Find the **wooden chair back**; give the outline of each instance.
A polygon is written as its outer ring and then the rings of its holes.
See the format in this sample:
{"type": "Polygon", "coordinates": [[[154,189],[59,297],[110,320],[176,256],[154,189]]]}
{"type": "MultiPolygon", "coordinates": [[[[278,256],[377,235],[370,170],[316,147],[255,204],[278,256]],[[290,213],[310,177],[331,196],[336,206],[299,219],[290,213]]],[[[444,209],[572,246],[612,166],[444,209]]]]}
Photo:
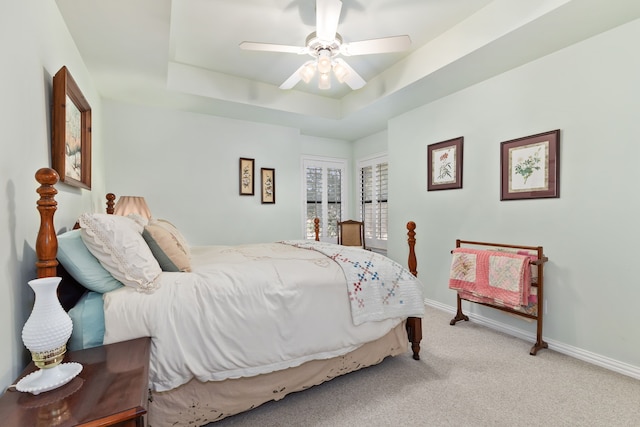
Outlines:
{"type": "Polygon", "coordinates": [[[364,226],[364,222],[352,220],[347,220],[345,221],[338,222],[338,244],[348,246],[357,246],[365,249],[364,226]]]}

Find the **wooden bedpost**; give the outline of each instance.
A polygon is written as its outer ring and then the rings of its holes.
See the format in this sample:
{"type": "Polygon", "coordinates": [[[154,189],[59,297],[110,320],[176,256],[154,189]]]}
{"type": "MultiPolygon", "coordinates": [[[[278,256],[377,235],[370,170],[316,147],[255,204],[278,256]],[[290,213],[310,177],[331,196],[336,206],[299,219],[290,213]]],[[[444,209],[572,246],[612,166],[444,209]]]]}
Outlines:
{"type": "Polygon", "coordinates": [[[318,217],[314,218],[314,227],[315,237],[315,241],[320,241],[319,236],[319,229],[320,231],[319,223],[320,221],[318,217]]]}
{"type": "Polygon", "coordinates": [[[52,277],[56,276],[56,271],[58,263],[56,259],[58,244],[53,220],[54,214],[57,209],[57,203],[55,199],[57,192],[54,186],[59,181],[59,176],[57,172],[50,168],[41,168],[36,172],[35,177],[40,186],[36,191],[41,196],[37,203],[37,208],[40,214],[40,226],[36,242],[36,257],[37,278],[52,277]]]}
{"type": "Polygon", "coordinates": [[[408,230],[408,244],[409,248],[408,265],[409,270],[413,275],[417,277],[417,261],[415,253],[415,231],[416,225],[414,221],[409,221],[406,226],[408,230]]]}
{"type": "MultiPolygon", "coordinates": [[[[409,317],[407,319],[406,326],[409,340],[412,345],[413,357],[415,360],[419,360],[420,344],[422,337],[422,325],[421,318],[409,317]]],[[[415,253],[415,231],[416,225],[414,221],[409,221],[406,226],[408,230],[408,244],[409,248],[408,265],[409,270],[413,275],[417,277],[417,259],[415,253]]]]}
{"type": "Polygon", "coordinates": [[[115,200],[116,197],[114,193],[107,193],[106,196],[107,201],[106,204],[106,213],[109,214],[114,214],[114,210],[115,200]]]}

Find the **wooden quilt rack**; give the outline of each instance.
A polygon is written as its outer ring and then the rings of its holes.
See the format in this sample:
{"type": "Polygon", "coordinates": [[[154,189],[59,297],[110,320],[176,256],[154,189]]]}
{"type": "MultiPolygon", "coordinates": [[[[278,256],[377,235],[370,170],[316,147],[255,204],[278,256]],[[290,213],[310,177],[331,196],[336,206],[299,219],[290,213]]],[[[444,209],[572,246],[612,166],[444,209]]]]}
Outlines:
{"type": "MultiPolygon", "coordinates": [[[[456,239],[456,248],[462,247],[462,245],[480,248],[481,247],[503,248],[536,252],[537,259],[531,261],[531,265],[536,267],[537,271],[537,281],[532,276],[532,281],[531,286],[537,288],[537,304],[534,312],[527,312],[489,303],[465,300],[500,310],[519,316],[536,320],[537,324],[536,341],[530,351],[530,355],[536,355],[539,349],[544,348],[548,348],[548,344],[542,339],[544,309],[540,308],[544,306],[544,265],[549,259],[544,255],[543,246],[526,246],[483,242],[471,241],[456,239]]],[[[461,302],[463,299],[457,291],[457,312],[454,318],[450,321],[450,325],[454,325],[461,320],[468,321],[469,317],[463,314],[461,302]]]]}

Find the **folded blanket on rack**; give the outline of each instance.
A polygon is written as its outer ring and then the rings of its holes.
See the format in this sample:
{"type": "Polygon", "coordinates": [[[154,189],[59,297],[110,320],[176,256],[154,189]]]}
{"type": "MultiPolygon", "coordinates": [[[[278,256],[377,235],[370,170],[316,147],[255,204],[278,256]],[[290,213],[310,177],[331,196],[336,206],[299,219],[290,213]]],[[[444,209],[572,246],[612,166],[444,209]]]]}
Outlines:
{"type": "Polygon", "coordinates": [[[529,256],[498,251],[481,250],[466,248],[454,248],[450,272],[449,287],[466,295],[472,295],[486,299],[491,299],[497,304],[517,309],[529,304],[531,277],[530,260],[529,256]]]}
{"type": "MultiPolygon", "coordinates": [[[[528,314],[533,316],[537,316],[538,310],[537,288],[531,287],[528,305],[525,305],[517,307],[509,307],[509,308],[519,312],[528,314]]],[[[462,299],[478,303],[489,304],[493,306],[505,306],[502,303],[491,298],[483,297],[468,291],[458,290],[458,294],[462,299]]]]}

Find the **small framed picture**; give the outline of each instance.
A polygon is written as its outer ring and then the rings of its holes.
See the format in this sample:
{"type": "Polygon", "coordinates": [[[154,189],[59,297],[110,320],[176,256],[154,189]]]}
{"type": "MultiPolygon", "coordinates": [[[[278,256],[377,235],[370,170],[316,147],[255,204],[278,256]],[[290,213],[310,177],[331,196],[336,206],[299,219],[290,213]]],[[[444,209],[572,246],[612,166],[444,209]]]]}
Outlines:
{"type": "Polygon", "coordinates": [[[501,200],[531,199],[540,198],[559,198],[559,156],[560,130],[551,131],[504,142],[501,143],[501,200]]]}
{"type": "Polygon", "coordinates": [[[254,195],[254,179],[255,163],[254,159],[246,158],[240,158],[239,163],[239,195],[254,195]]]}
{"type": "Polygon", "coordinates": [[[275,204],[275,169],[269,168],[261,168],[261,202],[264,204],[275,204]]]}
{"type": "Polygon", "coordinates": [[[459,137],[427,146],[428,168],[428,191],[454,189],[462,188],[463,150],[463,137],[459,137]]]}

